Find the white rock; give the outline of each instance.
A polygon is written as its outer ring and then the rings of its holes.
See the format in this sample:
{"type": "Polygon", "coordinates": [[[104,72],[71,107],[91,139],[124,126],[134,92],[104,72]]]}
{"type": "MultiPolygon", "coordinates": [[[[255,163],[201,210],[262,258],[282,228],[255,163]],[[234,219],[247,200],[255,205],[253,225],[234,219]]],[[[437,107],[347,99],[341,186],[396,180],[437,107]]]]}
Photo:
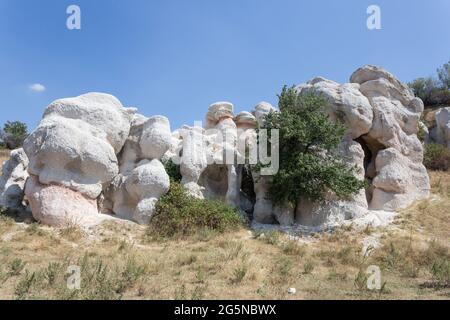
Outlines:
{"type": "Polygon", "coordinates": [[[52,226],[63,227],[73,225],[77,225],[81,227],[88,227],[95,226],[110,218],[106,215],[100,214],[97,208],[97,200],[89,198],[75,191],[61,186],[53,185],[44,185],[38,182],[38,178],[31,175],[26,184],[25,192],[30,204],[33,216],[37,220],[44,224],[52,226]]]}
{"type": "Polygon", "coordinates": [[[147,198],[149,199],[144,199],[138,203],[135,212],[133,216],[133,220],[138,223],[141,224],[145,225],[149,223],[154,213],[158,199],[156,198],[147,198]]]}
{"type": "Polygon", "coordinates": [[[3,164],[2,173],[0,177],[0,206],[16,210],[24,209],[22,204],[24,195],[24,189],[25,183],[29,175],[27,171],[28,163],[28,159],[23,149],[18,149],[11,151],[10,158],[3,164]]]}
{"type": "Polygon", "coordinates": [[[328,103],[327,111],[331,121],[344,123],[347,129],[347,135],[354,140],[364,134],[368,133],[372,125],[373,115],[372,107],[367,99],[359,90],[359,85],[354,83],[348,83],[341,85],[332,81],[322,78],[315,78],[307,83],[296,87],[297,92],[302,93],[314,92],[320,94],[327,99],[328,103]]]}
{"type": "Polygon", "coordinates": [[[93,199],[98,197],[102,189],[102,185],[107,184],[118,174],[118,162],[116,155],[122,148],[129,133],[131,120],[136,110],[123,108],[119,101],[111,95],[98,93],[89,93],[78,97],[57,100],[48,106],[38,127],[26,140],[24,144],[24,149],[30,161],[29,168],[30,173],[39,177],[39,182],[43,184],[58,184],[79,192],[93,199]]]}
{"type": "Polygon", "coordinates": [[[170,179],[166,172],[162,163],[159,160],[155,159],[150,161],[146,160],[142,161],[126,180],[125,185],[126,185],[126,189],[131,197],[139,200],[151,198],[159,198],[168,192],[170,187],[170,179]]]}
{"type": "Polygon", "coordinates": [[[443,108],[439,110],[436,114],[436,137],[437,143],[441,144],[445,146],[450,149],[450,107],[446,107],[448,108],[443,108]]]}
{"type": "Polygon", "coordinates": [[[44,114],[44,118],[57,115],[69,119],[81,120],[105,133],[107,142],[114,148],[116,154],[120,151],[129,133],[130,127],[130,123],[136,110],[124,108],[118,99],[111,95],[102,93],[88,93],[77,97],[57,100],[48,106],[44,114]]]}
{"type": "Polygon", "coordinates": [[[192,128],[184,128],[179,131],[182,138],[182,157],[180,166],[180,170],[182,177],[182,184],[191,195],[201,198],[203,198],[202,189],[198,184],[200,178],[203,172],[207,167],[206,148],[204,140],[203,128],[194,127],[192,128]]]}
{"type": "Polygon", "coordinates": [[[265,116],[269,114],[271,112],[277,112],[277,109],[273,107],[270,103],[264,101],[259,103],[255,106],[254,111],[253,113],[259,125],[263,125],[264,120],[265,116]]]}
{"type": "Polygon", "coordinates": [[[41,184],[59,184],[88,196],[93,199],[98,197],[102,189],[102,184],[109,183],[118,173],[118,162],[113,148],[106,140],[105,133],[80,120],[68,119],[57,117],[49,117],[42,120],[38,127],[26,140],[24,144],[24,149],[30,160],[28,171],[32,174],[38,176],[41,184]]]}
{"type": "Polygon", "coordinates": [[[165,117],[161,116],[153,116],[147,120],[147,121],[144,125],[141,139],[140,141],[140,145],[143,156],[148,159],[161,159],[171,146],[172,141],[172,137],[169,120],[165,117]]]}

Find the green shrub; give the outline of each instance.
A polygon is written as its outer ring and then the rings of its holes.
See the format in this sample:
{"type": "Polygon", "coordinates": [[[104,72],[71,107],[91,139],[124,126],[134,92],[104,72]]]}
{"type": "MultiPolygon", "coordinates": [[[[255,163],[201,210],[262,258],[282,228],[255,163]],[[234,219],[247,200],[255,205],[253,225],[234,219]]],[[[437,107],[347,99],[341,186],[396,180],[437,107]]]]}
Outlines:
{"type": "Polygon", "coordinates": [[[422,99],[426,107],[427,106],[431,106],[446,105],[450,104],[450,61],[437,70],[437,80],[435,77],[419,78],[414,80],[408,84],[416,96],[422,99]]]}
{"type": "Polygon", "coordinates": [[[450,286],[450,260],[447,258],[441,258],[434,263],[431,269],[431,272],[435,281],[437,281],[439,285],[446,286],[450,286]]]}
{"type": "Polygon", "coordinates": [[[163,161],[163,164],[167,173],[169,176],[171,181],[174,182],[181,182],[182,178],[182,176],[180,170],[180,166],[175,164],[172,160],[167,160],[163,161]]]}
{"type": "Polygon", "coordinates": [[[11,122],[7,121],[4,126],[2,135],[3,135],[2,139],[4,144],[7,148],[11,149],[15,149],[21,147],[24,141],[28,135],[27,128],[27,124],[17,121],[11,122]]]}
{"type": "Polygon", "coordinates": [[[298,94],[294,88],[284,87],[279,98],[279,106],[280,112],[267,115],[265,119],[263,129],[279,129],[279,171],[272,177],[269,188],[269,195],[274,203],[283,205],[289,202],[295,207],[301,197],[314,201],[323,201],[330,190],[339,198],[347,198],[366,186],[365,182],[355,178],[356,168],[348,166],[345,159],[339,155],[337,150],[345,132],[345,127],[339,123],[332,123],[324,110],[326,106],[326,101],[322,96],[315,94],[298,94]]]}
{"type": "Polygon", "coordinates": [[[437,144],[432,143],[425,146],[424,163],[427,169],[441,171],[446,171],[450,169],[450,150],[444,146],[437,144]]]}
{"type": "Polygon", "coordinates": [[[169,193],[161,198],[156,205],[155,213],[150,222],[148,229],[148,236],[153,237],[155,236],[165,238],[190,236],[195,234],[202,230],[211,230],[221,233],[227,230],[235,228],[242,224],[243,220],[239,213],[236,209],[220,201],[198,199],[188,195],[185,190],[179,183],[173,182],[170,189],[169,193]]]}

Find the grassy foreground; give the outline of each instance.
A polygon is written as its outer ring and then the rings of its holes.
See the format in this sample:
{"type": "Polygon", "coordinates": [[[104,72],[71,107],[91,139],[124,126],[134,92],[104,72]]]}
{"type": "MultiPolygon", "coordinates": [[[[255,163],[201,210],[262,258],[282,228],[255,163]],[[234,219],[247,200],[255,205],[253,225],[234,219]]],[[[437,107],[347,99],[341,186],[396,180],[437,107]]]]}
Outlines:
{"type": "Polygon", "coordinates": [[[361,231],[349,227],[295,241],[282,234],[270,232],[263,235],[244,229],[220,235],[204,232],[184,240],[154,241],[146,238],[146,228],[129,223],[108,222],[93,232],[86,233],[73,226],[58,230],[36,224],[18,224],[5,215],[0,217],[0,299],[293,299],[450,299],[450,209],[450,174],[431,172],[433,195],[431,199],[417,204],[400,214],[392,226],[382,229],[367,228],[361,231]],[[369,291],[366,285],[366,270],[369,265],[379,266],[382,272],[382,290],[369,291]],[[79,265],[81,272],[81,288],[77,290],[68,289],[66,280],[70,277],[68,266],[79,265]],[[363,250],[363,243],[373,243],[378,248],[363,250]],[[288,294],[288,288],[296,288],[297,294],[288,294]]]}
{"type": "MultiPolygon", "coordinates": [[[[4,161],[5,161],[9,158],[10,154],[10,150],[5,149],[1,149],[0,147],[0,169],[2,165],[4,161]]],[[[1,172],[0,170],[0,174],[1,176],[1,172]]]]}

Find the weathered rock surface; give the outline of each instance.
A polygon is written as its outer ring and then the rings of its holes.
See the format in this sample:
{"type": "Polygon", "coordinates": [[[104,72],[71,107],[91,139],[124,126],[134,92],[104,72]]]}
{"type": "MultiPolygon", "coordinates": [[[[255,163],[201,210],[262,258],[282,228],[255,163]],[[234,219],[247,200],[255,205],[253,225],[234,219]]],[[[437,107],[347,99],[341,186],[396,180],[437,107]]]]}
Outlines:
{"type": "Polygon", "coordinates": [[[40,124],[24,143],[24,148],[30,160],[28,171],[33,177],[25,187],[34,216],[38,220],[49,225],[62,225],[66,223],[93,224],[101,222],[107,216],[99,214],[98,201],[102,212],[143,223],[147,223],[157,199],[168,190],[169,180],[162,164],[157,160],[168,150],[171,140],[170,126],[167,118],[159,116],[148,118],[135,114],[136,109],[126,108],[113,96],[100,93],[89,93],[78,97],[58,100],[48,106],[40,124]]]}
{"type": "Polygon", "coordinates": [[[342,153],[350,158],[352,164],[357,165],[364,174],[360,178],[365,177],[371,185],[367,191],[368,206],[362,194],[343,206],[341,201],[331,201],[333,209],[326,205],[316,209],[303,203],[297,207],[303,214],[297,214],[298,222],[303,223],[319,224],[325,221],[334,223],[344,219],[351,219],[364,214],[368,208],[375,210],[397,210],[405,208],[414,202],[428,196],[430,187],[427,173],[423,165],[423,148],[417,136],[420,116],[423,111],[423,102],[414,96],[407,86],[403,84],[391,74],[383,69],[375,66],[364,66],[356,71],[351,77],[349,84],[340,85],[322,78],[317,78],[297,87],[299,92],[315,91],[321,93],[329,103],[330,120],[341,121],[348,128],[346,138],[356,140],[362,146],[354,145],[342,153]]]}
{"type": "Polygon", "coordinates": [[[26,183],[25,192],[30,204],[34,218],[44,224],[53,226],[62,227],[77,225],[84,227],[91,227],[97,225],[110,217],[98,212],[97,205],[97,201],[65,187],[57,185],[49,185],[41,184],[36,176],[30,176],[26,183]]]}
{"type": "Polygon", "coordinates": [[[154,116],[147,120],[144,124],[140,145],[143,154],[145,158],[152,159],[161,159],[164,154],[168,151],[171,145],[172,135],[171,133],[169,120],[165,117],[159,116],[154,116]]]}
{"type": "Polygon", "coordinates": [[[20,210],[24,209],[23,201],[24,195],[24,189],[25,183],[29,175],[27,171],[28,163],[28,159],[23,149],[18,149],[11,151],[10,159],[3,164],[2,170],[2,174],[0,177],[0,206],[16,210],[20,210]]]}
{"type": "MultiPolygon", "coordinates": [[[[426,198],[430,189],[427,172],[422,164],[423,158],[422,145],[417,137],[420,116],[423,110],[423,102],[414,96],[410,90],[390,73],[381,68],[368,65],[357,70],[351,77],[350,83],[341,84],[319,77],[296,87],[297,92],[302,93],[314,92],[322,95],[328,103],[325,110],[332,121],[344,123],[347,130],[340,148],[340,152],[350,165],[358,168],[357,178],[367,180],[369,187],[348,200],[338,200],[331,193],[326,204],[319,205],[300,198],[295,213],[293,208],[278,208],[273,205],[268,194],[269,176],[262,176],[257,172],[251,172],[253,179],[253,218],[256,223],[279,223],[286,226],[296,223],[312,226],[337,225],[353,219],[361,221],[374,210],[396,211],[407,207],[415,201],[426,198]]],[[[200,197],[210,197],[222,199],[245,210],[242,204],[246,201],[238,201],[242,194],[241,184],[242,178],[239,163],[223,165],[217,165],[217,159],[233,148],[238,160],[242,153],[237,144],[244,133],[248,134],[264,121],[264,116],[277,110],[266,102],[259,103],[252,113],[242,112],[233,118],[233,107],[231,103],[219,102],[210,106],[206,118],[205,131],[200,128],[186,130],[187,134],[181,136],[176,141],[176,146],[184,152],[181,167],[184,185],[194,194],[200,197]],[[207,133],[212,129],[216,129],[217,133],[207,133]],[[226,138],[223,137],[225,132],[230,133],[226,138]],[[194,162],[194,158],[202,160],[194,162]]]]}
{"type": "Polygon", "coordinates": [[[163,164],[159,161],[167,151],[173,138],[170,132],[170,125],[166,117],[156,116],[149,119],[140,115],[136,115],[133,119],[129,136],[122,151],[119,156],[120,172],[114,179],[112,183],[104,190],[100,208],[102,212],[113,214],[122,219],[132,220],[141,224],[147,224],[153,215],[156,203],[161,196],[168,192],[170,185],[170,180],[164,168],[163,164]]]}
{"type": "Polygon", "coordinates": [[[436,129],[435,134],[436,142],[445,146],[450,149],[450,107],[446,107],[448,108],[443,108],[439,110],[436,114],[436,129]]]}
{"type": "Polygon", "coordinates": [[[28,171],[31,174],[39,177],[39,182],[43,184],[58,184],[64,186],[94,199],[98,197],[102,190],[102,185],[109,183],[119,173],[118,162],[116,153],[120,151],[129,133],[131,119],[134,113],[134,109],[125,109],[116,98],[110,95],[97,93],[90,93],[78,97],[58,100],[52,103],[46,110],[43,118],[36,130],[25,140],[24,149],[30,160],[28,171]]]}
{"type": "MultiPolygon", "coordinates": [[[[364,66],[353,73],[349,83],[341,84],[319,77],[296,87],[298,93],[314,92],[323,95],[327,102],[325,111],[333,122],[341,122],[348,129],[338,150],[349,164],[358,168],[357,177],[368,181],[368,188],[350,199],[340,200],[330,193],[325,204],[312,203],[304,199],[299,199],[297,206],[274,206],[268,193],[271,178],[254,167],[258,158],[257,129],[269,112],[279,112],[267,102],[260,102],[252,112],[241,112],[235,116],[233,104],[226,102],[216,102],[209,107],[204,125],[185,126],[171,133],[169,120],[162,116],[147,117],[137,114],[135,109],[125,108],[114,96],[98,93],[89,93],[78,97],[58,100],[47,107],[41,122],[24,143],[24,150],[13,151],[11,160],[5,164],[0,182],[0,204],[9,207],[22,206],[24,188],[35,218],[46,224],[61,226],[67,224],[95,225],[110,217],[99,212],[145,224],[151,219],[159,198],[169,191],[170,181],[161,161],[171,160],[180,166],[183,187],[194,197],[220,199],[239,209],[256,223],[276,223],[287,227],[298,224],[319,228],[343,224],[351,221],[384,223],[393,211],[404,209],[416,201],[427,197],[430,189],[428,176],[423,164],[423,147],[417,136],[424,104],[410,90],[390,73],[376,66],[364,66]]],[[[436,129],[429,133],[429,139],[436,139],[450,147],[450,107],[436,112],[436,129]]]]}

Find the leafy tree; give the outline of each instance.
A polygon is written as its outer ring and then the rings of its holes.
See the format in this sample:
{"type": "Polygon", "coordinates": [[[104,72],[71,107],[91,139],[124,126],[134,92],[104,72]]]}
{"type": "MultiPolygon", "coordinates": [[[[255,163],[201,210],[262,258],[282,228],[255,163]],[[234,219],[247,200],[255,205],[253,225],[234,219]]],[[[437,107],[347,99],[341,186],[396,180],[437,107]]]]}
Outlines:
{"type": "Polygon", "coordinates": [[[416,79],[409,83],[410,88],[412,89],[415,95],[423,100],[425,106],[429,106],[450,105],[450,61],[441,67],[437,69],[438,80],[435,80],[433,77],[421,78],[416,79]]]}
{"type": "Polygon", "coordinates": [[[4,126],[3,131],[4,131],[4,135],[3,139],[8,148],[13,149],[17,148],[21,146],[28,135],[28,130],[26,124],[18,121],[11,122],[7,121],[4,126]]]}
{"type": "Polygon", "coordinates": [[[284,87],[279,97],[279,106],[280,112],[272,113],[266,116],[265,122],[262,128],[271,129],[279,129],[280,142],[279,144],[280,168],[277,174],[272,177],[269,188],[270,198],[277,204],[291,203],[295,207],[301,196],[313,201],[324,201],[326,194],[330,191],[340,198],[346,198],[356,193],[361,189],[365,187],[366,183],[357,179],[354,174],[357,168],[346,166],[345,159],[338,154],[337,148],[341,142],[346,129],[340,123],[332,123],[324,110],[326,103],[324,98],[315,94],[297,94],[294,88],[284,87]]]}
{"type": "Polygon", "coordinates": [[[4,138],[5,140],[5,134],[2,129],[1,131],[0,129],[0,148],[6,148],[6,144],[4,138]]]}
{"type": "Polygon", "coordinates": [[[426,105],[430,105],[431,103],[431,97],[434,91],[438,90],[438,85],[436,81],[432,78],[430,77],[426,77],[428,78],[420,78],[413,80],[410,84],[409,82],[409,86],[417,97],[421,98],[426,105]]]}
{"type": "Polygon", "coordinates": [[[450,60],[449,62],[444,64],[442,67],[437,70],[438,77],[442,85],[442,88],[448,90],[450,89],[450,60]]]}

